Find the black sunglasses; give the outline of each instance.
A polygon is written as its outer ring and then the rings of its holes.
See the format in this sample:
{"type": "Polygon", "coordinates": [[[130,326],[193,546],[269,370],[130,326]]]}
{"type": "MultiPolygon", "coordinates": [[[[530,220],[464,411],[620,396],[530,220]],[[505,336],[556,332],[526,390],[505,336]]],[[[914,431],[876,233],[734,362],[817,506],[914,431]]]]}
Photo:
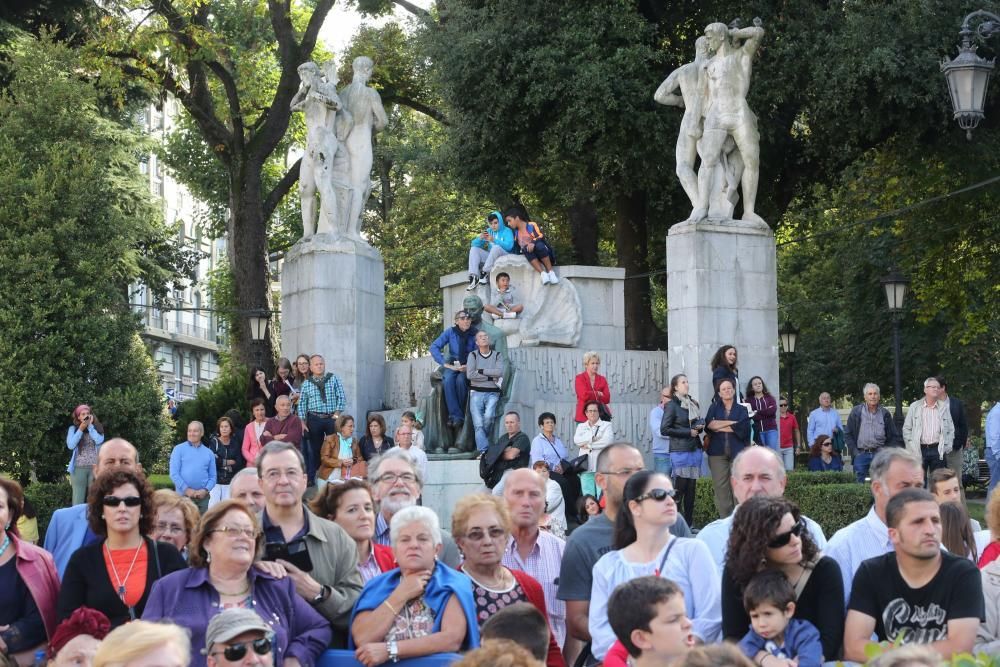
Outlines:
{"type": "Polygon", "coordinates": [[[772,549],[781,548],[789,544],[792,536],[800,537],[805,527],[804,522],[800,519],[789,531],[777,535],[768,543],[768,547],[772,549]]]}
{"type": "Polygon", "coordinates": [[[640,503],[648,499],[652,499],[655,501],[660,502],[666,499],[675,497],[675,491],[672,489],[669,490],[661,488],[655,488],[635,498],[635,501],[640,503]]]}
{"type": "Polygon", "coordinates": [[[104,507],[117,507],[122,503],[124,503],[126,507],[132,508],[140,506],[142,502],[141,498],[137,496],[129,496],[120,498],[116,496],[106,496],[101,500],[104,507]]]}
{"type": "MultiPolygon", "coordinates": [[[[227,647],[221,652],[227,661],[234,662],[242,660],[246,655],[249,646],[251,646],[254,652],[258,655],[266,655],[271,652],[271,641],[270,637],[264,637],[250,642],[243,642],[231,645],[227,647]]],[[[215,652],[211,655],[216,655],[220,652],[215,652]]]]}

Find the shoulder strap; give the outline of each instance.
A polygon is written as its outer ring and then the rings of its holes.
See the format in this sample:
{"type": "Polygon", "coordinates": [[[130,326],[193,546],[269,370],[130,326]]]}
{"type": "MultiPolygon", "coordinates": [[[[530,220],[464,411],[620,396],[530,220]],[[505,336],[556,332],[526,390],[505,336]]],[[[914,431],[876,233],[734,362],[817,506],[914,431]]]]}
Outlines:
{"type": "Polygon", "coordinates": [[[796,601],[798,600],[804,589],[817,563],[816,559],[805,564],[803,574],[801,575],[794,588],[796,601]]]}
{"type": "Polygon", "coordinates": [[[677,542],[679,538],[675,537],[671,537],[671,540],[662,558],[657,570],[658,576],[662,576],[664,571],[665,564],[668,558],[670,553],[674,546],[677,542]]]}

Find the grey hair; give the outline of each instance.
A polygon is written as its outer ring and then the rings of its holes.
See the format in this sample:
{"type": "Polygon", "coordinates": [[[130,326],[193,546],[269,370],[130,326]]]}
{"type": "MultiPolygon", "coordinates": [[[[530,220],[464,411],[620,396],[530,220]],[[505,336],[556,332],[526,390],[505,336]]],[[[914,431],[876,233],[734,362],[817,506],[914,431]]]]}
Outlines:
{"type": "Polygon", "coordinates": [[[257,468],[250,466],[243,468],[233,475],[230,482],[231,484],[239,478],[246,476],[252,476],[258,479],[258,472],[257,468]]]}
{"type": "Polygon", "coordinates": [[[590,361],[596,359],[599,363],[601,360],[601,358],[597,351],[586,351],[583,356],[583,363],[585,367],[590,361]]]}
{"type": "Polygon", "coordinates": [[[862,395],[864,395],[870,388],[874,388],[881,398],[881,392],[879,386],[874,383],[870,382],[865,384],[863,388],[862,395]]]}
{"type": "Polygon", "coordinates": [[[422,523],[430,531],[435,546],[442,545],[443,539],[440,524],[437,514],[429,508],[421,506],[410,506],[402,509],[394,514],[390,522],[390,540],[392,547],[396,545],[399,534],[403,528],[413,523],[422,523]]]}
{"type": "Polygon", "coordinates": [[[413,456],[404,449],[398,447],[394,447],[385,453],[370,460],[368,466],[368,480],[373,484],[377,481],[381,474],[380,469],[383,463],[391,459],[398,459],[407,463],[411,468],[419,488],[423,487],[424,482],[419,469],[413,456]]]}
{"type": "Polygon", "coordinates": [[[204,425],[201,421],[193,420],[188,423],[188,428],[189,428],[194,425],[197,425],[200,429],[203,436],[205,433],[205,429],[204,425]]]}
{"type": "Polygon", "coordinates": [[[883,447],[875,456],[870,464],[869,473],[870,478],[873,483],[876,481],[885,482],[885,477],[892,463],[896,461],[903,461],[912,465],[913,467],[922,468],[923,464],[922,459],[915,454],[904,448],[900,447],[883,447]]]}
{"type": "Polygon", "coordinates": [[[772,457],[775,469],[777,479],[784,479],[786,475],[784,464],[782,460],[775,451],[768,447],[756,447],[752,446],[743,448],[732,461],[731,468],[731,478],[737,479],[737,470],[741,461],[748,452],[757,451],[766,452],[772,457]]]}
{"type": "Polygon", "coordinates": [[[275,405],[278,402],[283,400],[290,403],[291,401],[290,397],[287,395],[282,395],[278,396],[275,400],[275,405]]]}
{"type": "Polygon", "coordinates": [[[277,454],[287,451],[293,451],[295,454],[304,473],[306,469],[304,458],[300,450],[292,444],[287,442],[277,441],[271,441],[259,451],[255,464],[258,471],[258,478],[262,477],[263,466],[263,462],[266,456],[277,454]]]}

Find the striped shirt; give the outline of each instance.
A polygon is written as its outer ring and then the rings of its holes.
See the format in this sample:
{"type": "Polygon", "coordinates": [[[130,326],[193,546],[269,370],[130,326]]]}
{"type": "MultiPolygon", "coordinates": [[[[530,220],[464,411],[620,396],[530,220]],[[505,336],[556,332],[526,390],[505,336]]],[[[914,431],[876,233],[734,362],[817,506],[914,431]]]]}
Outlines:
{"type": "Polygon", "coordinates": [[[863,561],[867,559],[877,557],[895,551],[888,534],[888,528],[872,507],[866,516],[846,526],[835,533],[830,540],[823,554],[834,559],[839,564],[844,583],[845,605],[849,600],[854,576],[863,561]]]}
{"type": "Polygon", "coordinates": [[[509,540],[502,559],[502,564],[510,569],[524,571],[540,583],[544,594],[550,625],[558,645],[563,646],[566,639],[566,603],[556,597],[565,541],[545,531],[538,531],[535,544],[526,559],[522,559],[512,536],[509,540]]]}
{"type": "Polygon", "coordinates": [[[941,440],[941,425],[940,408],[937,403],[933,406],[928,405],[925,400],[921,413],[922,427],[920,441],[920,445],[927,445],[938,444],[941,440]]]}

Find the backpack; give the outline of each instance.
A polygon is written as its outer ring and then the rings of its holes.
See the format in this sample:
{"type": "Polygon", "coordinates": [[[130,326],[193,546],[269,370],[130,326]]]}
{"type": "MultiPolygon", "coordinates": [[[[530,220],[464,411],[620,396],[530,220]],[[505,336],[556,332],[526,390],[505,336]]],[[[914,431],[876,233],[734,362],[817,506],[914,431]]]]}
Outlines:
{"type": "Polygon", "coordinates": [[[488,463],[487,455],[484,453],[479,462],[479,474],[484,483],[488,488],[493,489],[499,482],[502,476],[502,471],[499,465],[503,459],[498,456],[492,463],[488,463]]]}

